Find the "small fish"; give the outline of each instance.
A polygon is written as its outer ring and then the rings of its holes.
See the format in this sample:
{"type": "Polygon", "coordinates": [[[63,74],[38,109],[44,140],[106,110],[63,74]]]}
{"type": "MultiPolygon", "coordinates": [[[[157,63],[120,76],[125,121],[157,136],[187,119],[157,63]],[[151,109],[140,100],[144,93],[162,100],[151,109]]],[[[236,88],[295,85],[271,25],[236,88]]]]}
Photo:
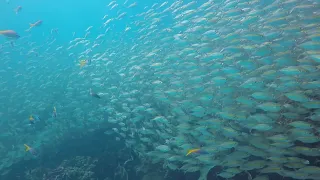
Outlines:
{"type": "Polygon", "coordinates": [[[119,20],[126,16],[126,14],[128,13],[124,12],[120,14],[119,14],[117,18],[119,20]]]}
{"type": "Polygon", "coordinates": [[[89,26],[86,30],[86,32],[90,31],[93,27],[94,26],[89,26]]]}
{"type": "Polygon", "coordinates": [[[83,67],[86,65],[87,65],[88,61],[86,60],[80,60],[79,64],[81,69],[83,67]]]}
{"type": "Polygon", "coordinates": [[[32,24],[33,23],[30,23],[30,27],[34,27],[42,25],[42,20],[38,20],[38,21],[32,24]]]}
{"type": "Polygon", "coordinates": [[[187,156],[193,153],[202,154],[209,154],[207,152],[200,149],[192,149],[188,150],[188,151],[186,155],[187,156]]]}
{"type": "Polygon", "coordinates": [[[111,2],[106,6],[110,6],[113,5],[116,1],[113,1],[111,2]]]}
{"type": "Polygon", "coordinates": [[[30,23],[30,28],[25,31],[29,32],[33,27],[37,27],[42,25],[42,20],[39,20],[34,23],[30,23]]]}
{"type": "Polygon", "coordinates": [[[32,115],[31,116],[30,114],[29,119],[30,124],[34,124],[34,122],[35,124],[34,119],[32,115]]]}
{"type": "Polygon", "coordinates": [[[20,37],[15,31],[11,30],[2,30],[4,31],[0,31],[0,35],[2,35],[8,38],[14,39],[18,39],[20,37]]]}
{"type": "Polygon", "coordinates": [[[111,10],[118,6],[118,4],[114,4],[111,8],[110,10],[111,10]]]}
{"type": "Polygon", "coordinates": [[[132,28],[130,27],[126,27],[125,30],[126,33],[128,31],[132,28]]]}
{"type": "Polygon", "coordinates": [[[38,154],[38,152],[26,144],[24,144],[24,145],[26,149],[25,150],[26,152],[30,152],[33,156],[37,156],[38,154]]]}
{"type": "Polygon", "coordinates": [[[90,89],[90,95],[93,97],[100,99],[101,97],[97,94],[93,92],[91,88],[90,89]]]}
{"type": "Polygon", "coordinates": [[[30,125],[32,125],[40,121],[41,121],[40,117],[36,115],[30,115],[29,118],[30,125]]]}
{"type": "Polygon", "coordinates": [[[107,15],[103,15],[105,16],[101,19],[104,20],[109,16],[107,15]]]}
{"type": "Polygon", "coordinates": [[[127,7],[130,8],[134,7],[138,4],[135,2],[131,4],[127,7]]]}
{"type": "Polygon", "coordinates": [[[90,32],[87,32],[84,37],[85,38],[87,38],[90,34],[90,32]]]}
{"type": "Polygon", "coordinates": [[[52,117],[56,118],[57,116],[56,106],[55,108],[54,106],[53,110],[52,117]]]}
{"type": "Polygon", "coordinates": [[[15,13],[17,14],[22,10],[22,6],[18,6],[18,7],[14,9],[15,13]]]}

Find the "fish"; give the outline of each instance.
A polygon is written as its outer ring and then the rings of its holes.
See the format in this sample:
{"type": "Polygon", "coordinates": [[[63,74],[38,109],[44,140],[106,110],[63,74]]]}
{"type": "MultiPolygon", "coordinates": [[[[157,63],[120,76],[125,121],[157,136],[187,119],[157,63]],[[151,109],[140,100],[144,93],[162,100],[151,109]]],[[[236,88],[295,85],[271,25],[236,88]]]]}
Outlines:
{"type": "Polygon", "coordinates": [[[130,8],[134,7],[138,4],[135,2],[131,4],[127,7],[130,8]]]}
{"type": "Polygon", "coordinates": [[[28,32],[33,28],[36,27],[41,26],[43,22],[41,21],[43,20],[39,20],[34,23],[30,23],[29,25],[30,25],[29,29],[25,30],[28,32]]]}
{"type": "Polygon", "coordinates": [[[38,152],[37,151],[26,144],[24,144],[25,148],[26,153],[27,152],[29,152],[34,156],[38,156],[38,152]]]}
{"type": "Polygon", "coordinates": [[[107,15],[103,15],[105,16],[101,19],[104,20],[109,16],[107,15]]]}
{"type": "Polygon", "coordinates": [[[33,125],[38,122],[41,121],[40,117],[36,115],[30,115],[29,117],[29,121],[30,125],[33,125]]]}
{"type": "Polygon", "coordinates": [[[93,27],[94,26],[89,26],[85,31],[87,32],[91,30],[93,27]]]}
{"type": "Polygon", "coordinates": [[[83,66],[87,65],[88,61],[86,60],[80,60],[79,63],[80,68],[85,67],[83,66]]]}
{"type": "Polygon", "coordinates": [[[55,118],[57,117],[57,113],[55,105],[53,108],[52,117],[55,118]]]}
{"type": "Polygon", "coordinates": [[[30,114],[29,119],[30,124],[34,124],[34,122],[35,124],[34,119],[32,115],[31,116],[30,114]]]}
{"type": "MultiPolygon", "coordinates": [[[[1,137],[10,139],[15,145],[27,137],[32,137],[34,141],[49,147],[51,141],[64,142],[65,135],[74,128],[83,131],[93,132],[110,124],[110,128],[104,131],[133,150],[143,165],[151,167],[160,165],[165,170],[179,170],[183,172],[199,172],[199,180],[204,180],[214,166],[219,176],[228,179],[243,175],[250,179],[319,179],[319,174],[314,159],[320,156],[319,146],[320,118],[319,74],[320,66],[319,0],[272,0],[268,1],[256,0],[205,0],[147,2],[130,0],[120,1],[112,0],[103,5],[107,13],[102,12],[72,23],[74,30],[55,26],[63,24],[49,21],[49,28],[33,29],[39,31],[17,40],[17,47],[11,47],[9,42],[2,42],[0,52],[1,60],[0,79],[0,103],[3,107],[0,113],[1,119],[15,119],[19,116],[28,118],[28,111],[33,108],[45,113],[48,103],[59,102],[64,111],[55,122],[47,121],[51,128],[37,128],[36,132],[24,131],[16,121],[4,121],[1,137]],[[64,29],[65,33],[55,33],[53,27],[64,29]],[[75,59],[73,67],[69,59],[75,59]],[[5,107],[5,102],[9,102],[10,107],[5,107]],[[106,104],[104,97],[109,97],[106,104]],[[44,140],[42,135],[47,135],[44,140]]],[[[0,158],[5,160],[1,170],[21,159],[18,149],[1,148],[0,158]]],[[[56,110],[51,110],[52,116],[56,117],[56,110]]],[[[32,115],[32,122],[36,122],[36,116],[32,115]]],[[[68,9],[73,8],[68,4],[63,4],[68,9]]]]}
{"type": "Polygon", "coordinates": [[[39,20],[34,23],[30,23],[30,27],[34,27],[42,25],[42,20],[39,20]]]}
{"type": "Polygon", "coordinates": [[[200,154],[207,154],[209,153],[205,151],[198,148],[196,149],[192,149],[188,150],[188,151],[186,155],[187,156],[191,154],[195,154],[193,153],[200,154]]]}
{"type": "Polygon", "coordinates": [[[2,35],[8,38],[12,39],[16,39],[20,38],[20,35],[17,35],[19,34],[12,30],[1,30],[0,33],[0,35],[2,35]]]}
{"type": "Polygon", "coordinates": [[[22,6],[18,6],[18,7],[14,9],[15,13],[17,14],[22,10],[22,6]]]}
{"type": "Polygon", "coordinates": [[[156,151],[157,150],[161,152],[169,152],[170,151],[170,147],[166,145],[160,145],[156,147],[156,151]]]}

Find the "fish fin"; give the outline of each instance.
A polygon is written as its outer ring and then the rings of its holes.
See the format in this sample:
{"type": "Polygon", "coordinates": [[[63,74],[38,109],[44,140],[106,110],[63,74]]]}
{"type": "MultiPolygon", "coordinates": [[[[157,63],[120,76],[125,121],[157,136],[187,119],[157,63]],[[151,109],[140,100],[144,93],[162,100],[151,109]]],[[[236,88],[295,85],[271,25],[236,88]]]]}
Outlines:
{"type": "Polygon", "coordinates": [[[191,149],[190,151],[189,149],[186,155],[187,156],[192,153],[197,152],[201,149],[191,149]]]}

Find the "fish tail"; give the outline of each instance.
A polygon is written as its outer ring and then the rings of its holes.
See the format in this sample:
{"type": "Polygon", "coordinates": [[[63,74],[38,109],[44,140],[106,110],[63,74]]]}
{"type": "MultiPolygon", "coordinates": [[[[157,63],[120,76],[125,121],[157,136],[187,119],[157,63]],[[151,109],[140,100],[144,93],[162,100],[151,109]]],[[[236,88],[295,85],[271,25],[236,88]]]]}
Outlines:
{"type": "Polygon", "coordinates": [[[187,156],[192,153],[194,152],[191,150],[189,150],[186,155],[187,156]]]}
{"type": "Polygon", "coordinates": [[[28,24],[30,25],[29,29],[26,30],[26,32],[29,32],[35,25],[31,23],[28,24]]]}
{"type": "Polygon", "coordinates": [[[186,155],[187,156],[192,153],[194,153],[200,151],[200,149],[191,149],[190,151],[189,149],[186,155]]]}
{"type": "Polygon", "coordinates": [[[25,151],[27,152],[31,149],[28,145],[24,144],[25,148],[26,148],[25,151]]]}

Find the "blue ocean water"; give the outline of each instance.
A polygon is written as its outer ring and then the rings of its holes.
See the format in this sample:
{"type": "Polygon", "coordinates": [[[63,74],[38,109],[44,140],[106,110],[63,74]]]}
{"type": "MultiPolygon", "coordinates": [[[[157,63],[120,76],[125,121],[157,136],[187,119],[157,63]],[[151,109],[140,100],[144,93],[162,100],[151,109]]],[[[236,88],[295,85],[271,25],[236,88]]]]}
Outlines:
{"type": "Polygon", "coordinates": [[[155,179],[160,180],[181,179],[252,179],[256,180],[279,179],[319,179],[320,87],[320,68],[319,1],[275,0],[206,0],[194,1],[190,0],[168,1],[159,0],[145,1],[122,0],[110,1],[77,1],[1,0],[0,8],[0,180],[40,180],[79,179],[100,180],[155,179]],[[195,149],[200,149],[199,153],[185,154],[195,149]],[[40,21],[39,25],[29,26],[40,21]]]}

